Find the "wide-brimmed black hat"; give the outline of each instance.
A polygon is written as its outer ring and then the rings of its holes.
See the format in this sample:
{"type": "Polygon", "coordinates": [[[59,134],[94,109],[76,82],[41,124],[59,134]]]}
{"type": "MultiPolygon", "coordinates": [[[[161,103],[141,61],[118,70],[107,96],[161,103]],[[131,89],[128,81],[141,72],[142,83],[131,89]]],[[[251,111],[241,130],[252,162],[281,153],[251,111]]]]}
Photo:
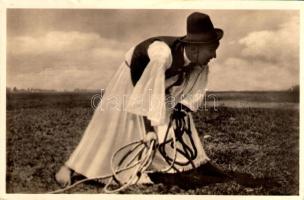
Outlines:
{"type": "Polygon", "coordinates": [[[209,16],[203,13],[195,12],[191,14],[190,14],[187,19],[187,35],[183,37],[180,38],[180,41],[187,43],[197,43],[199,44],[210,43],[218,41],[223,37],[223,30],[218,28],[214,28],[209,16]]]}

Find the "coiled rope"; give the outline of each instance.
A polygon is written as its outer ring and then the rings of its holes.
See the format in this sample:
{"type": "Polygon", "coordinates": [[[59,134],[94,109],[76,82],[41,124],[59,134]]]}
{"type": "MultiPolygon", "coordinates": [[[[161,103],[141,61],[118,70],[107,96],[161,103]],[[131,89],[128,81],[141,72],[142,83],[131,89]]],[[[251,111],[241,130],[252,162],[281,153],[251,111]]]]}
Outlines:
{"type": "Polygon", "coordinates": [[[124,146],[118,150],[114,153],[111,159],[111,164],[112,174],[90,178],[86,178],[78,181],[73,184],[61,189],[50,192],[48,193],[51,194],[61,193],[71,189],[82,183],[92,180],[101,180],[110,179],[104,188],[105,193],[114,193],[123,190],[131,185],[135,183],[139,180],[141,174],[148,168],[152,161],[154,156],[156,145],[156,141],[152,140],[150,144],[148,145],[142,140],[128,144],[124,146]],[[114,167],[114,161],[118,154],[124,150],[133,146],[132,150],[129,151],[123,158],[124,160],[128,156],[135,150],[140,147],[143,146],[139,152],[127,163],[123,163],[123,161],[120,161],[120,164],[118,167],[114,167]],[[126,183],[122,184],[118,175],[118,174],[133,168],[135,168],[134,172],[130,175],[126,183]],[[114,190],[110,190],[109,187],[113,181],[118,182],[121,186],[114,190]],[[134,162],[138,156],[140,159],[134,162]],[[121,169],[120,165],[122,165],[125,164],[121,169]]]}
{"type": "Polygon", "coordinates": [[[157,148],[158,148],[161,154],[169,165],[167,168],[159,171],[165,173],[172,169],[179,170],[174,166],[177,165],[184,166],[190,163],[194,166],[193,161],[197,155],[197,151],[194,144],[191,134],[190,119],[188,115],[183,118],[176,118],[172,114],[166,132],[164,142],[159,146],[157,139],[146,141],[140,140],[126,145],[117,150],[113,155],[111,159],[111,166],[112,174],[90,178],[86,178],[78,181],[73,184],[61,189],[49,192],[49,194],[61,193],[73,188],[78,185],[85,182],[92,180],[102,180],[109,179],[108,183],[105,185],[104,190],[107,193],[116,193],[125,189],[131,185],[137,183],[144,172],[148,173],[152,173],[156,171],[147,171],[148,168],[152,162],[156,152],[157,148]],[[128,177],[127,181],[121,181],[119,175],[119,174],[123,172],[131,169],[135,169],[128,177]],[[127,148],[131,148],[119,161],[117,166],[114,164],[117,157],[122,152],[127,148]],[[187,134],[190,139],[191,145],[192,143],[192,148],[186,145],[182,137],[184,132],[187,134]],[[165,145],[169,143],[173,151],[173,157],[168,156],[165,150],[165,145]],[[179,162],[176,160],[177,156],[177,153],[179,153],[189,160],[186,162],[179,162]],[[112,190],[108,187],[115,181],[120,186],[117,188],[112,190]],[[128,159],[129,156],[138,149],[141,149],[130,159],[128,159]],[[182,149],[177,149],[177,141],[181,143],[182,149]],[[173,120],[175,123],[175,127],[173,127],[173,131],[169,131],[173,124],[173,120]],[[185,118],[188,118],[187,122],[188,126],[187,128],[185,118]],[[171,135],[170,139],[167,138],[171,135]]]}
{"type": "Polygon", "coordinates": [[[174,166],[186,166],[190,164],[194,167],[195,167],[193,161],[197,156],[197,149],[194,143],[191,130],[190,121],[188,114],[184,116],[186,117],[176,117],[173,115],[168,126],[164,141],[163,143],[159,145],[159,151],[169,165],[173,167],[177,172],[179,170],[174,166]],[[175,157],[173,158],[169,157],[167,154],[165,150],[167,145],[168,146],[172,148],[174,146],[175,157]],[[169,139],[169,135],[168,132],[172,125],[173,120],[175,122],[175,126],[171,128],[173,128],[174,135],[175,137],[169,139]],[[176,154],[178,153],[187,159],[184,162],[176,160],[176,154]],[[185,137],[187,136],[190,142],[191,146],[186,144],[184,137],[185,137]],[[177,141],[181,144],[181,148],[177,148],[176,145],[176,141],[177,141]]]}

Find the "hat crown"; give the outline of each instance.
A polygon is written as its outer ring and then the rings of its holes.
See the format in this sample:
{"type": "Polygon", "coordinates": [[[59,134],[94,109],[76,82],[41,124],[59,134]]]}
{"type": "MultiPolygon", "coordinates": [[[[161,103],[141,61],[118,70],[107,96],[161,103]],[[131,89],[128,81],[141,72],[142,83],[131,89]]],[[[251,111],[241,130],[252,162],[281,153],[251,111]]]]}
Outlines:
{"type": "Polygon", "coordinates": [[[189,15],[189,17],[187,19],[187,32],[189,33],[196,34],[204,32],[209,32],[214,30],[214,27],[211,21],[209,16],[205,14],[196,12],[189,15]]]}
{"type": "Polygon", "coordinates": [[[193,12],[195,13],[190,14],[187,19],[187,35],[184,37],[180,39],[180,41],[188,43],[210,43],[218,41],[222,38],[223,34],[223,30],[218,28],[214,28],[210,18],[207,14],[197,12],[193,12]]]}

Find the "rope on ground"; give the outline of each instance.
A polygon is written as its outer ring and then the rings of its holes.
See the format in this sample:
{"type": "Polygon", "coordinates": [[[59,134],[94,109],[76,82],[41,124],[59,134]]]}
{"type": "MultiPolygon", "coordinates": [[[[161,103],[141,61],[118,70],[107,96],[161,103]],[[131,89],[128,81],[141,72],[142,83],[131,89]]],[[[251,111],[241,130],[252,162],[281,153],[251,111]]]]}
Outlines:
{"type": "MultiPolygon", "coordinates": [[[[71,189],[82,183],[92,180],[99,180],[110,179],[106,185],[105,184],[104,191],[107,193],[116,193],[120,191],[125,189],[131,185],[137,183],[141,176],[143,172],[149,173],[156,172],[147,170],[153,160],[158,144],[156,140],[149,141],[150,143],[139,140],[140,141],[133,142],[122,147],[116,151],[113,155],[111,159],[111,168],[113,174],[109,175],[101,176],[90,178],[86,178],[64,188],[50,192],[49,194],[61,193],[71,189]],[[136,170],[129,176],[127,181],[120,181],[118,174],[131,169],[136,167],[136,170]],[[119,162],[118,166],[115,169],[114,161],[118,154],[127,148],[131,147],[132,145],[136,145],[125,154],[119,162]],[[138,153],[133,156],[133,158],[120,169],[118,168],[122,166],[127,157],[133,153],[138,147],[143,146],[138,153]],[[116,189],[110,190],[109,187],[113,181],[117,181],[120,186],[116,189]],[[139,159],[134,163],[133,163],[137,158],[139,159]]],[[[169,165],[166,169],[158,171],[163,173],[167,172],[173,168],[176,162],[177,154],[178,148],[177,150],[176,136],[174,131],[171,131],[171,137],[170,141],[172,141],[173,151],[173,158],[168,159],[172,162],[168,162],[169,165]]],[[[171,116],[169,124],[167,129],[164,143],[167,143],[166,139],[169,137],[170,130],[173,121],[173,117],[171,116]]]]}
{"type": "MultiPolygon", "coordinates": [[[[141,151],[140,152],[147,150],[147,152],[144,157],[143,157],[137,162],[130,167],[122,169],[130,169],[136,166],[137,166],[136,170],[130,175],[127,181],[123,184],[119,181],[119,179],[118,175],[116,170],[112,168],[113,176],[104,188],[104,191],[107,193],[115,193],[123,190],[133,184],[136,184],[140,178],[142,173],[145,172],[152,162],[154,156],[155,150],[156,141],[154,140],[152,140],[148,150],[145,148],[141,151]],[[114,180],[115,180],[119,182],[120,185],[121,186],[115,189],[111,190],[110,191],[109,187],[113,181],[114,180]]],[[[116,155],[120,152],[118,151],[117,150],[116,155]]],[[[112,160],[112,167],[113,165],[113,158],[112,160]]],[[[136,154],[139,155],[140,155],[140,153],[136,154]]],[[[115,156],[112,157],[115,158],[115,156]]]]}
{"type": "Polygon", "coordinates": [[[108,179],[110,178],[109,182],[106,185],[104,189],[106,193],[113,193],[118,192],[126,188],[135,183],[139,180],[141,174],[146,171],[149,166],[152,162],[155,153],[156,145],[156,141],[152,140],[150,144],[147,145],[146,143],[141,140],[139,141],[133,142],[129,144],[124,146],[115,152],[112,157],[111,161],[111,165],[112,173],[114,174],[104,176],[100,176],[91,178],[86,178],[82,180],[78,181],[73,184],[61,189],[49,192],[49,194],[52,194],[61,193],[71,189],[82,183],[92,180],[108,179]],[[115,169],[114,166],[114,160],[119,153],[132,145],[138,145],[130,151],[129,151],[127,156],[129,155],[140,146],[144,145],[144,146],[135,156],[135,158],[132,158],[129,163],[126,164],[126,166],[120,169],[115,169]],[[122,184],[119,180],[118,174],[130,169],[134,168],[137,167],[135,171],[131,175],[126,183],[122,184]],[[121,186],[117,189],[113,190],[108,189],[110,184],[114,181],[112,180],[118,181],[121,186]],[[132,163],[138,155],[142,158],[132,164],[131,161],[132,163]]]}

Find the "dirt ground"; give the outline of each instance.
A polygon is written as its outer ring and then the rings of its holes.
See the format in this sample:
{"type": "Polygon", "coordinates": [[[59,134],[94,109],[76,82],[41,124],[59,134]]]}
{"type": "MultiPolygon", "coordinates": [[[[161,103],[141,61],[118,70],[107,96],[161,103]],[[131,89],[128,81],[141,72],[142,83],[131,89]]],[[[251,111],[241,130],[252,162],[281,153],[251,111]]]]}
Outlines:
{"type": "MultiPolygon", "coordinates": [[[[253,186],[241,184],[232,179],[222,183],[215,183],[187,190],[173,185],[160,184],[132,186],[120,193],[137,194],[199,194],[226,195],[230,194],[245,195],[297,195],[299,191],[299,113],[298,109],[283,109],[279,107],[272,108],[225,107],[221,106],[215,111],[211,109],[198,111],[194,116],[195,122],[206,151],[212,162],[226,171],[248,174],[257,179],[264,180],[258,185],[253,186]]],[[[68,157],[78,143],[94,111],[87,105],[75,104],[67,106],[36,106],[28,107],[20,105],[7,110],[7,168],[6,187],[8,193],[45,193],[59,188],[54,179],[54,174],[68,157]]],[[[68,193],[103,193],[103,185],[93,182],[82,184],[66,192],[68,193]]]]}

